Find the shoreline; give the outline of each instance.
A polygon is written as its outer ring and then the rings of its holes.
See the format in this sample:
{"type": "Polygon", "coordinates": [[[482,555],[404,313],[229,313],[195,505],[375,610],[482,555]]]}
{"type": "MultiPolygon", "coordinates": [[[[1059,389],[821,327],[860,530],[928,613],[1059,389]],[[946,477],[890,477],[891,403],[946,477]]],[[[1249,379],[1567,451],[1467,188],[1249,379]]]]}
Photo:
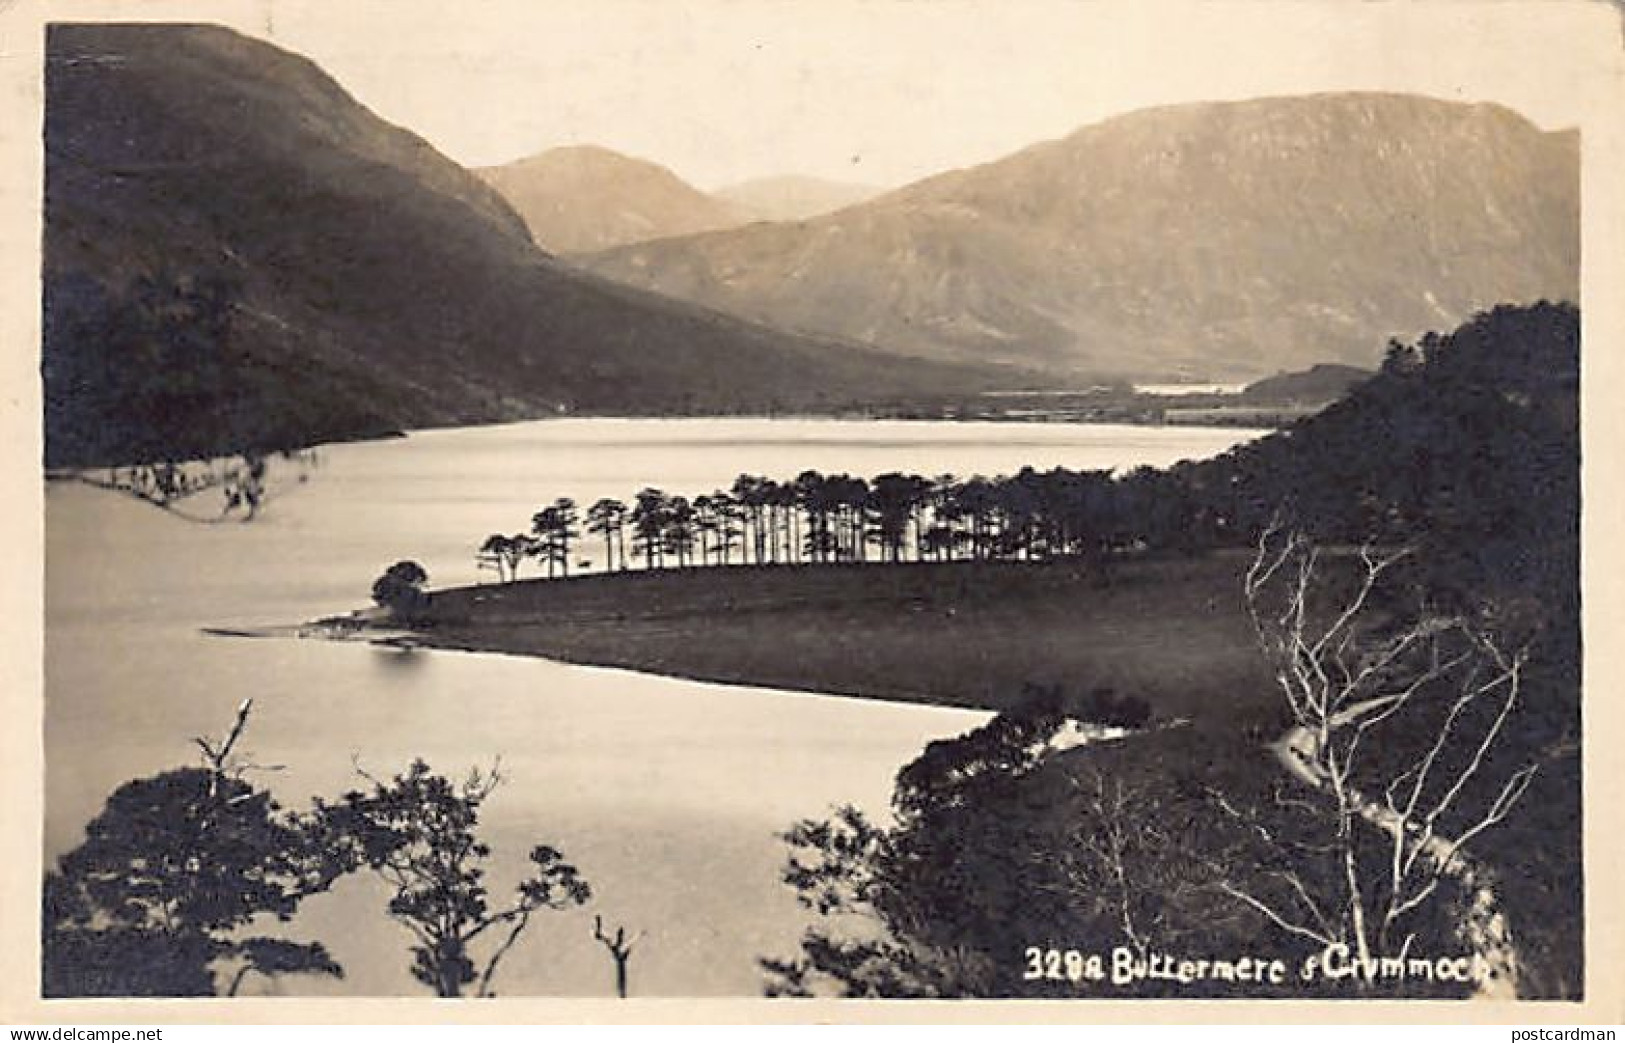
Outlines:
{"type": "MultiPolygon", "coordinates": [[[[967,427],[982,425],[1046,427],[1078,426],[1146,428],[1198,432],[1246,432],[1258,439],[1284,429],[1286,423],[1222,422],[1173,421],[1136,416],[1098,416],[958,415],[954,416],[844,413],[731,413],[662,415],[603,413],[569,413],[475,423],[460,423],[389,430],[381,433],[327,438],[304,445],[264,450],[266,456],[410,439],[418,436],[514,427],[533,424],[588,421],[643,422],[792,422],[937,424],[967,427]]],[[[171,460],[126,460],[90,463],[41,463],[40,478],[46,483],[83,481],[89,473],[168,462],[178,465],[203,464],[239,457],[242,449],[223,449],[215,455],[178,458],[171,460]]],[[[1158,400],[1178,404],[1181,396],[1161,396],[1158,400]]]]}
{"type": "Polygon", "coordinates": [[[715,567],[628,571],[451,588],[431,593],[422,618],[411,621],[336,615],[298,628],[334,640],[365,634],[414,647],[546,658],[571,665],[629,670],[701,682],[994,712],[1021,704],[1032,687],[1059,687],[1072,699],[1103,689],[1147,701],[1158,718],[1191,718],[1246,729],[1269,717],[1274,701],[1236,693],[1269,692],[1239,601],[1240,555],[1219,551],[1196,557],[1154,556],[1115,563],[1105,572],[1074,559],[1034,562],[925,562],[715,567]]]}

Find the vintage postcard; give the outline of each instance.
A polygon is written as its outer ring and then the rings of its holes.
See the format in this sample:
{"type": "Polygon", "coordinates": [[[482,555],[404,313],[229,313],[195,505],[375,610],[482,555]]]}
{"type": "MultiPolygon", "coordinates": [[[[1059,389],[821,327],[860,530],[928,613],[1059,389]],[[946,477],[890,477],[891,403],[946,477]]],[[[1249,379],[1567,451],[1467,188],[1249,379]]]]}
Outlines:
{"type": "Polygon", "coordinates": [[[1161,3],[959,0],[111,3],[0,4],[3,128],[8,608],[3,1017],[19,1021],[1243,1019],[1617,1022],[1621,1017],[1616,614],[1618,490],[1608,476],[1620,329],[1621,26],[1618,8],[1585,2],[1161,3]]]}

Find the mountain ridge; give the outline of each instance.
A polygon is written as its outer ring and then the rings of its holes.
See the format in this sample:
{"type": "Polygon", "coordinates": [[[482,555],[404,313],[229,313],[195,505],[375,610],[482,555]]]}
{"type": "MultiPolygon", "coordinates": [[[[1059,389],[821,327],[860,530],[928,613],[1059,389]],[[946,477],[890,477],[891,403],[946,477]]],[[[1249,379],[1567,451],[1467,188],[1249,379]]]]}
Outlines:
{"type": "Polygon", "coordinates": [[[969,392],[999,380],[993,370],[920,365],[832,339],[790,335],[575,270],[535,246],[521,219],[496,191],[413,135],[377,118],[309,60],[216,26],[62,24],[51,25],[47,36],[43,375],[47,466],[108,464],[298,446],[414,428],[579,413],[664,415],[856,409],[921,394],[969,392]]]}
{"type": "Polygon", "coordinates": [[[1393,94],[1348,92],[1230,102],[1198,102],[1121,114],[990,162],[937,174],[852,207],[793,226],[761,225],[619,248],[574,260],[612,277],[791,329],[839,335],[922,357],[995,360],[1081,375],[1163,377],[1195,372],[1250,378],[1327,361],[1370,366],[1387,338],[1452,326],[1493,303],[1577,296],[1579,139],[1573,130],[1543,131],[1508,108],[1393,94]]]}
{"type": "Polygon", "coordinates": [[[882,187],[801,175],[775,175],[746,180],[715,190],[713,196],[741,207],[762,221],[802,221],[866,202],[890,190],[882,187]]]}
{"type": "Polygon", "coordinates": [[[503,165],[475,169],[475,173],[505,198],[523,218],[536,243],[558,254],[588,252],[636,242],[737,226],[756,219],[752,213],[694,187],[664,166],[596,145],[575,145],[553,148],[503,165]]]}

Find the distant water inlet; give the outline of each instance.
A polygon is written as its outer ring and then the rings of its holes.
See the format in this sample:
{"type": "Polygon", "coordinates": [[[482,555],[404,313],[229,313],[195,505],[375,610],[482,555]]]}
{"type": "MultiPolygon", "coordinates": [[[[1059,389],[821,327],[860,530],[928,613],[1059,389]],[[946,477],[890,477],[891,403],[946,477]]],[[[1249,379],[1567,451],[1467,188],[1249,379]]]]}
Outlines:
{"type": "MultiPolygon", "coordinates": [[[[778,876],[786,852],[776,833],[839,802],[886,808],[896,771],[930,743],[984,723],[987,713],[729,687],[528,659],[327,641],[251,640],[203,633],[205,628],[257,632],[267,625],[343,614],[364,605],[381,566],[408,557],[425,565],[433,588],[479,581],[474,551],[486,533],[509,531],[554,497],[625,497],[648,485],[691,496],[728,484],[741,472],[788,477],[802,471],[992,475],[1033,467],[1113,468],[1210,456],[1250,436],[1248,431],[1087,426],[751,420],[663,421],[574,420],[419,433],[405,439],[327,447],[307,483],[282,483],[272,460],[270,492],[249,524],[196,525],[124,493],[57,481],[47,489],[46,856],[68,850],[117,784],[197,760],[191,737],[218,733],[245,695],[257,699],[245,749],[254,763],[286,766],[261,778],[288,807],[357,786],[356,765],[376,774],[398,772],[417,756],[451,776],[500,757],[507,782],[486,804],[484,830],[497,852],[489,883],[499,897],[518,879],[531,844],[556,845],[591,881],[596,899],[585,910],[543,914],[501,967],[500,995],[612,995],[615,971],[593,934],[593,914],[643,936],[629,970],[632,995],[756,995],[762,986],[756,958],[793,950],[806,918],[778,876]]],[[[283,978],[276,988],[362,995],[420,994],[408,971],[407,934],[384,915],[380,886],[358,877],[305,904],[289,933],[326,942],[347,972],[343,981],[283,978]]]]}
{"type": "Polygon", "coordinates": [[[1239,394],[1247,388],[1247,382],[1217,382],[1199,383],[1151,383],[1134,385],[1134,391],[1140,394],[1164,397],[1171,397],[1187,395],[1224,395],[1239,394]]]}

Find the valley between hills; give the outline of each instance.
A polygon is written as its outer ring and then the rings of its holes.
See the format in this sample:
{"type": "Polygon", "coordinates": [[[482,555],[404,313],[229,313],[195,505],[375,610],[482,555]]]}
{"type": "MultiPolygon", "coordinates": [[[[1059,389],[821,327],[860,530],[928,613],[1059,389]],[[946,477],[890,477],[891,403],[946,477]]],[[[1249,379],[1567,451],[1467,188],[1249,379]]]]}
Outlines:
{"type": "MultiPolygon", "coordinates": [[[[473,170],[384,120],[308,58],[219,26],[55,24],[47,32],[42,377],[49,482],[47,995],[232,995],[245,980],[335,993],[487,995],[498,964],[536,913],[562,920],[598,894],[619,916],[664,928],[636,968],[657,983],[651,991],[839,997],[1224,997],[1227,985],[1139,978],[1124,989],[1023,967],[1030,946],[1099,938],[1142,959],[1266,947],[1308,962],[1340,951],[1381,967],[1418,947],[1495,972],[1479,980],[1268,982],[1247,996],[1576,999],[1585,995],[1580,811],[1579,131],[1543,128],[1501,106],[1366,91],[1192,103],[1123,113],[992,161],[899,185],[845,184],[780,172],[711,190],[647,159],[591,144],[554,148],[473,170]],[[492,802],[503,866],[526,876],[509,911],[487,905],[483,868],[423,886],[405,852],[448,843],[458,867],[493,849],[475,834],[498,773],[459,787],[423,761],[513,747],[523,782],[492,802]],[[309,759],[275,781],[279,795],[332,793],[359,770],[356,744],[401,761],[345,794],[281,816],[269,787],[227,758],[249,719],[279,761],[309,759]],[[188,845],[221,854],[219,882],[170,871],[140,844],[188,845]],[[203,766],[155,774],[182,742],[170,730],[219,713],[203,766]],[[264,635],[264,617],[316,619],[313,637],[361,638],[375,648],[226,637],[264,635]],[[184,896],[206,895],[195,923],[120,882],[138,868],[184,896]],[[291,921],[306,943],[242,932],[263,912],[291,921]],[[501,948],[470,944],[495,924],[517,925],[501,948]],[[249,816],[223,852],[219,815],[249,816]],[[890,783],[857,808],[843,787],[890,783]],[[533,833],[557,829],[579,867],[533,833]]],[[[625,935],[583,931],[503,967],[516,992],[583,994],[583,968],[614,959],[616,992],[627,996],[625,935]]]]}

